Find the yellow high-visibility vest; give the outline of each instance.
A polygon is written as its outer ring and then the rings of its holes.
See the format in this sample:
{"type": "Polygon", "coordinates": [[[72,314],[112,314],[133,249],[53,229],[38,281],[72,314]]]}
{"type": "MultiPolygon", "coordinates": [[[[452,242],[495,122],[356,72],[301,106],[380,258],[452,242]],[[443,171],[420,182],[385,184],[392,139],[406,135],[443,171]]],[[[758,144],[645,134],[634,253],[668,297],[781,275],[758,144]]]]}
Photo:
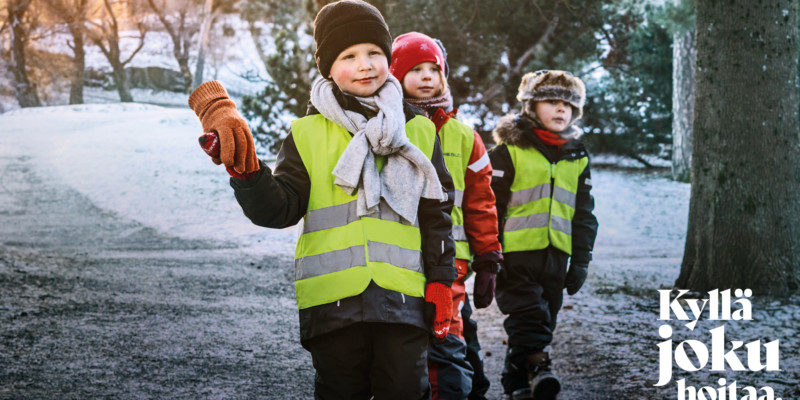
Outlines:
{"type": "Polygon", "coordinates": [[[473,130],[469,127],[454,118],[450,118],[440,129],[438,133],[446,165],[453,179],[455,190],[454,206],[451,213],[452,225],[452,233],[454,238],[456,251],[456,259],[471,260],[469,245],[464,225],[464,217],[462,208],[463,196],[465,188],[465,175],[473,148],[474,140],[473,130]]]}
{"type": "MultiPolygon", "coordinates": [[[[352,138],[349,132],[318,113],[292,122],[292,134],[299,154],[310,178],[311,185],[309,203],[304,218],[303,231],[297,242],[294,265],[296,297],[299,310],[358,295],[374,280],[380,287],[412,296],[423,297],[426,280],[423,268],[419,225],[410,225],[382,201],[378,213],[360,218],[357,214],[357,194],[348,194],[334,183],[333,169],[352,138]]],[[[435,125],[425,117],[417,116],[406,123],[406,133],[411,143],[415,145],[430,159],[435,142],[435,125]]],[[[379,169],[385,164],[385,157],[375,156],[379,169]]]]}
{"type": "Polygon", "coordinates": [[[514,180],[511,186],[511,195],[504,218],[503,243],[504,252],[509,252],[544,249],[550,244],[568,254],[572,255],[572,221],[574,217],[579,177],[588,164],[588,157],[551,163],[546,157],[533,147],[521,147],[513,145],[507,145],[515,171],[514,180]]]}

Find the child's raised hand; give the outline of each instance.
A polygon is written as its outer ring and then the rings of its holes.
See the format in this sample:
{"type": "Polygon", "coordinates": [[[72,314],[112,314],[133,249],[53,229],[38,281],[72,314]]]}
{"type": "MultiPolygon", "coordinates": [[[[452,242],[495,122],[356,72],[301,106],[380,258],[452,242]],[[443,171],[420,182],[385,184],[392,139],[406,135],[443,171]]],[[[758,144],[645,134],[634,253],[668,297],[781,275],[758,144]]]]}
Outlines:
{"type": "Polygon", "coordinates": [[[223,163],[228,169],[240,174],[250,174],[259,170],[259,163],[255,150],[254,141],[246,120],[239,114],[234,103],[229,97],[223,86],[218,81],[209,81],[199,86],[192,94],[189,99],[189,105],[199,118],[204,132],[215,132],[218,138],[219,150],[218,156],[211,156],[215,163],[223,163]]]}

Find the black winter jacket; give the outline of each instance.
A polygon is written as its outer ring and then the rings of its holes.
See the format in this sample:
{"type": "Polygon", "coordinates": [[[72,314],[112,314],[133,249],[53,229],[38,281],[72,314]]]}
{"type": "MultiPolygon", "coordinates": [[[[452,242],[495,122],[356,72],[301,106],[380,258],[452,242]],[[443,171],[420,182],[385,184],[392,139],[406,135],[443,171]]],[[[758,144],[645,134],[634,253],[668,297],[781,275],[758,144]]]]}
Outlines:
{"type": "MultiPolygon", "coordinates": [[[[494,137],[498,145],[491,149],[489,153],[491,163],[495,172],[492,181],[492,188],[495,194],[497,201],[499,232],[502,237],[504,218],[511,193],[510,188],[514,180],[515,169],[506,144],[516,145],[522,147],[534,147],[552,163],[562,160],[577,159],[589,156],[585,146],[576,138],[571,139],[562,146],[560,153],[556,147],[545,145],[533,131],[533,124],[529,119],[515,115],[503,117],[493,132],[494,137]]],[[[572,249],[571,264],[588,264],[592,258],[592,252],[598,228],[598,222],[593,213],[594,207],[594,199],[590,192],[592,186],[590,168],[588,164],[579,178],[575,212],[572,222],[572,249]]]]}
{"type": "MultiPolygon", "coordinates": [[[[295,225],[306,213],[309,200],[311,182],[290,132],[281,146],[273,172],[262,160],[260,169],[255,176],[247,180],[230,179],[230,183],[234,190],[234,194],[244,213],[254,224],[270,228],[283,228],[295,225]]],[[[305,342],[314,337],[357,322],[384,322],[409,324],[428,330],[429,328],[423,318],[424,299],[407,296],[382,288],[373,282],[359,295],[331,303],[300,310],[301,342],[305,342]]],[[[448,200],[444,202],[428,199],[420,199],[418,218],[422,240],[422,251],[424,271],[428,282],[439,282],[450,286],[457,275],[454,265],[455,248],[452,235],[451,213],[454,196],[454,187],[452,179],[446,168],[440,144],[437,137],[431,159],[443,187],[448,192],[448,200]]],[[[343,108],[366,114],[359,102],[338,92],[337,97],[343,108]]],[[[407,122],[417,115],[423,115],[422,111],[404,102],[404,111],[407,122]]],[[[310,105],[308,115],[319,113],[310,105]]]]}

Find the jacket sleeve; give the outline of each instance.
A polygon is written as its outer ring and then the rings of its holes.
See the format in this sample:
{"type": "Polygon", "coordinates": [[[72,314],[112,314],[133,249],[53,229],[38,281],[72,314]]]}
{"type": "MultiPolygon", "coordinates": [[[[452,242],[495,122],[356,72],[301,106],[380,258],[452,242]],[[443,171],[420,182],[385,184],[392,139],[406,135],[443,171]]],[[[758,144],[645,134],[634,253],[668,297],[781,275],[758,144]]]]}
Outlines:
{"type": "Polygon", "coordinates": [[[572,246],[573,250],[571,260],[571,264],[588,264],[592,258],[592,252],[598,229],[598,222],[593,212],[595,206],[593,197],[590,192],[592,187],[590,168],[588,164],[585,169],[579,177],[578,190],[576,197],[576,205],[575,212],[572,223],[572,246]]]}
{"type": "Polygon", "coordinates": [[[278,154],[274,172],[261,161],[261,167],[255,176],[247,180],[231,179],[230,183],[234,190],[234,194],[244,213],[254,224],[270,228],[283,228],[295,225],[305,214],[308,204],[310,192],[310,179],[297,149],[290,132],[284,141],[278,154]]]}
{"type": "Polygon", "coordinates": [[[489,153],[490,160],[493,168],[491,186],[496,198],[496,206],[498,218],[498,227],[499,239],[502,240],[504,217],[510,200],[511,192],[510,188],[514,180],[515,170],[510,154],[506,146],[502,144],[491,149],[489,153]]]}
{"type": "Polygon", "coordinates": [[[427,282],[439,282],[451,286],[457,275],[454,264],[455,254],[455,246],[452,234],[452,223],[450,215],[452,210],[455,191],[453,181],[445,165],[440,143],[437,136],[431,159],[443,188],[447,191],[448,199],[442,203],[437,200],[422,198],[419,203],[418,214],[418,221],[422,240],[421,244],[424,268],[427,282]]]}
{"type": "Polygon", "coordinates": [[[462,210],[464,214],[464,225],[471,252],[477,256],[492,251],[500,251],[501,247],[498,239],[497,210],[495,204],[495,196],[491,187],[493,169],[481,138],[477,133],[473,131],[474,135],[472,154],[470,156],[465,176],[465,187],[462,204],[462,210]]]}

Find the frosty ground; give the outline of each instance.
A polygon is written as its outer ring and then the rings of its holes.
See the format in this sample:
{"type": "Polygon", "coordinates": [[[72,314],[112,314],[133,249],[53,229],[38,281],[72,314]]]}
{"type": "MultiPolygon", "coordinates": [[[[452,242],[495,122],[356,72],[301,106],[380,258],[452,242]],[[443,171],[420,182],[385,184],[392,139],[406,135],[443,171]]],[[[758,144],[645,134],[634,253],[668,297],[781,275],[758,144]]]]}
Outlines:
{"type": "MultiPolygon", "coordinates": [[[[312,399],[313,371],[309,356],[300,346],[290,268],[296,229],[267,230],[250,225],[237,206],[223,170],[209,162],[196,145],[200,127],[191,111],[138,104],[105,104],[17,110],[0,115],[0,299],[0,399],[220,399],[312,399]]],[[[657,388],[659,328],[657,289],[671,287],[679,271],[688,210],[689,185],[668,181],[662,173],[594,164],[593,177],[600,230],[587,283],[578,295],[566,298],[551,352],[564,383],[563,399],[677,399],[675,382],[657,388]]],[[[782,399],[799,398],[800,298],[770,299],[757,297],[753,300],[754,320],[726,323],[727,340],[780,340],[780,372],[678,372],[692,385],[718,387],[718,377],[756,387],[771,386],[782,399]]],[[[487,369],[493,383],[489,398],[501,398],[499,379],[505,349],[502,316],[494,305],[477,313],[487,369]]],[[[698,339],[708,342],[708,330],[720,325],[719,321],[702,321],[693,332],[673,320],[674,340],[698,339]]]]}

